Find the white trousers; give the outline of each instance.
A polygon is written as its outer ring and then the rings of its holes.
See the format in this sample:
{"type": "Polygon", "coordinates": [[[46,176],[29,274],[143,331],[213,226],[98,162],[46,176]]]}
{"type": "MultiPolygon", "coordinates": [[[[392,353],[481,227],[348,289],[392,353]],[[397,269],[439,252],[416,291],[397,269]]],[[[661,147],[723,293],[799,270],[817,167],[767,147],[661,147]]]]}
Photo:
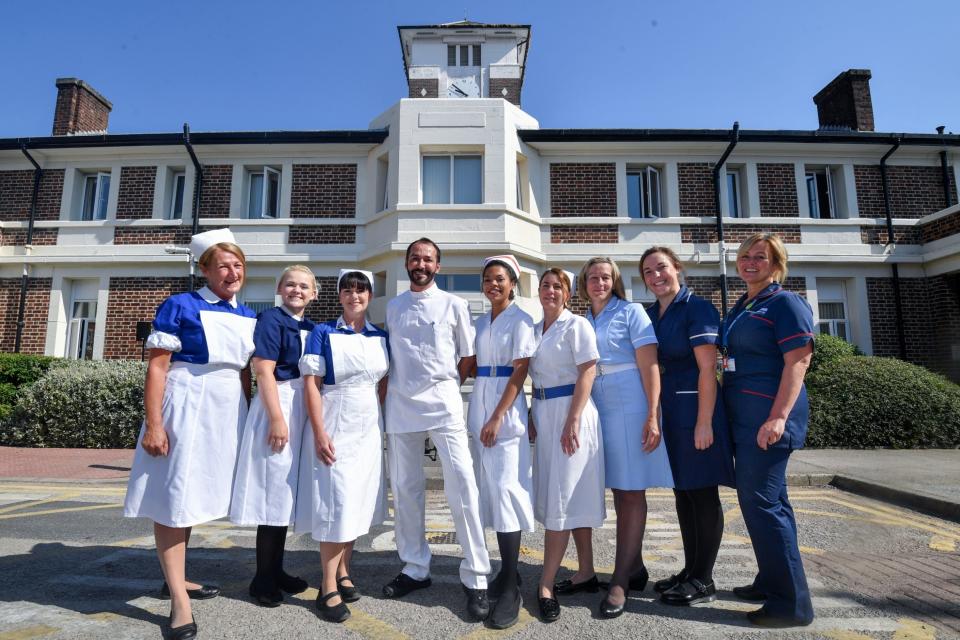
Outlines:
{"type": "Polygon", "coordinates": [[[459,570],[461,582],[469,588],[479,589],[486,588],[490,565],[479,510],[479,497],[465,427],[460,424],[420,432],[388,434],[388,455],[394,506],[395,538],[400,558],[404,564],[403,573],[417,580],[423,580],[430,575],[431,552],[425,538],[425,476],[423,468],[424,440],[429,436],[435,445],[443,469],[444,489],[464,556],[459,570]]]}

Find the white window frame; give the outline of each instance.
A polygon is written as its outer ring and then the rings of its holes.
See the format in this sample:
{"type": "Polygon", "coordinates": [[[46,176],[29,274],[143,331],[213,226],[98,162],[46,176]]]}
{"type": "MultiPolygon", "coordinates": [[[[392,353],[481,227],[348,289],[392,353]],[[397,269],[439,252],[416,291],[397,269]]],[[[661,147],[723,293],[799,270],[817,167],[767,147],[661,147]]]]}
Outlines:
{"type": "Polygon", "coordinates": [[[727,185],[726,183],[727,194],[728,216],[732,218],[743,218],[743,212],[741,192],[741,180],[740,171],[736,169],[727,169],[726,174],[727,185]]]}
{"type": "Polygon", "coordinates": [[[80,360],[93,359],[93,351],[96,338],[96,328],[97,300],[88,300],[78,299],[72,301],[70,317],[68,324],[67,359],[80,360]],[[92,312],[82,317],[76,317],[77,307],[82,304],[92,305],[92,312]],[[92,324],[93,334],[89,333],[92,324]],[[85,357],[88,352],[90,357],[85,357]]]}
{"type": "Polygon", "coordinates": [[[87,221],[106,220],[109,198],[111,173],[99,171],[95,173],[82,173],[83,185],[80,203],[80,221],[87,221]],[[89,195],[90,208],[87,207],[88,199],[88,193],[93,183],[93,193],[89,195]]]}
{"type": "Polygon", "coordinates": [[[183,220],[184,201],[186,190],[186,171],[175,171],[172,176],[170,205],[168,213],[168,219],[173,220],[183,220]],[[182,187],[179,191],[179,204],[180,212],[177,211],[178,199],[178,182],[182,182],[182,187]]]}
{"type": "MultiPolygon", "coordinates": [[[[631,217],[637,219],[657,219],[662,217],[663,208],[662,193],[661,170],[657,167],[650,165],[642,167],[628,168],[626,172],[629,192],[629,175],[640,176],[640,187],[637,193],[639,211],[640,215],[631,217]]],[[[628,194],[628,216],[629,212],[629,193],[628,194]]]]}
{"type": "Polygon", "coordinates": [[[805,168],[805,180],[810,217],[816,219],[836,219],[840,217],[837,205],[836,191],[834,186],[833,171],[831,166],[822,166],[824,167],[805,168]],[[822,174],[826,182],[827,196],[827,203],[830,208],[829,216],[823,218],[819,200],[819,179],[822,174]]]}
{"type": "Polygon", "coordinates": [[[448,194],[446,202],[430,203],[423,202],[426,204],[469,205],[482,204],[484,199],[484,157],[482,153],[471,152],[457,153],[442,153],[430,152],[421,154],[421,200],[424,200],[426,172],[424,170],[424,163],[427,158],[449,158],[449,169],[448,194]],[[455,158],[478,158],[480,162],[479,186],[480,196],[479,202],[455,202],[455,158]]]}
{"type": "Polygon", "coordinates": [[[251,219],[275,219],[279,217],[282,183],[282,171],[268,166],[248,170],[247,191],[247,216],[251,219]],[[262,188],[260,196],[260,208],[259,212],[252,207],[253,201],[253,187],[256,177],[260,177],[262,181],[262,188]],[[276,188],[275,196],[271,203],[270,193],[270,184],[275,180],[276,188]]]}
{"type": "Polygon", "coordinates": [[[826,327],[826,333],[836,337],[840,337],[848,342],[853,342],[851,332],[850,312],[847,300],[847,291],[846,282],[839,280],[827,279],[817,283],[817,332],[823,334],[826,327]],[[840,305],[843,317],[822,317],[823,305],[840,305]],[[844,336],[839,336],[839,329],[842,325],[844,336]]]}

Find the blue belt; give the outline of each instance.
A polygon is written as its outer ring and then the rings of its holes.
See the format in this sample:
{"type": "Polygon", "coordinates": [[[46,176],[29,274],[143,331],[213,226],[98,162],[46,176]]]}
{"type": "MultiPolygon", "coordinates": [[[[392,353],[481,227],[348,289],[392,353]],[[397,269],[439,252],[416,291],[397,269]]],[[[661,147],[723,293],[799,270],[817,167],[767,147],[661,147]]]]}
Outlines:
{"type": "Polygon", "coordinates": [[[514,367],[510,366],[497,366],[493,367],[487,366],[478,366],[477,368],[476,377],[508,377],[512,375],[514,371],[514,367]]]}
{"type": "Polygon", "coordinates": [[[546,388],[538,388],[534,387],[532,390],[532,395],[534,399],[547,400],[562,397],[573,396],[576,384],[567,384],[569,385],[564,385],[546,388]]]}

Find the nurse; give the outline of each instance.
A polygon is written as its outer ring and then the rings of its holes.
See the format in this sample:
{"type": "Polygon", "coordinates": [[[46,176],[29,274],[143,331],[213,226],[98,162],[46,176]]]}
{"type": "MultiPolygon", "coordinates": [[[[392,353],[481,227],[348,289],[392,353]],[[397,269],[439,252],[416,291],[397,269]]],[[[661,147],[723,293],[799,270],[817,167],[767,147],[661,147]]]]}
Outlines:
{"type": "Polygon", "coordinates": [[[305,433],[301,462],[301,487],[297,505],[296,531],[310,533],[320,544],[322,584],[315,604],[325,621],[341,623],[351,616],[345,603],[359,600],[360,596],[350,575],[350,562],[355,540],[383,521],[382,434],[383,423],[380,406],[385,390],[389,361],[386,332],[371,324],[365,316],[373,291],[373,275],[366,270],[340,270],[337,286],[343,313],[337,320],[319,324],[311,332],[300,366],[304,379],[310,427],[305,433]]]}
{"type": "Polygon", "coordinates": [[[255,312],[237,303],[236,296],[245,281],[245,257],[229,229],[218,229],[193,236],[190,247],[208,284],[199,291],[172,295],[159,306],[146,345],[150,350],[144,393],[145,417],[131,471],[124,507],[124,516],[153,519],[157,551],[165,579],[160,597],[171,597],[170,637],[180,640],[196,637],[197,626],[192,614],[190,599],[212,598],[219,594],[218,588],[185,581],[186,549],[192,526],[221,518],[228,514],[240,431],[246,417],[250,386],[248,362],[254,350],[255,312]]]}
{"type": "Polygon", "coordinates": [[[477,319],[475,344],[477,361],[476,379],[469,406],[467,424],[472,436],[471,448],[477,473],[482,524],[496,531],[502,564],[498,576],[488,584],[488,598],[495,603],[487,620],[489,627],[504,630],[517,622],[522,602],[519,589],[520,580],[517,569],[522,531],[533,532],[532,479],[529,442],[527,436],[527,405],[522,389],[526,379],[530,358],[535,350],[532,318],[513,303],[520,270],[518,261],[511,255],[499,255],[484,259],[482,273],[482,289],[492,307],[490,312],[477,319]]]}
{"type": "MultiPolygon", "coordinates": [[[[606,516],[604,489],[604,450],[600,436],[597,410],[590,396],[599,357],[595,335],[587,320],[570,312],[571,286],[570,275],[558,268],[550,268],[540,277],[539,296],[545,318],[534,329],[538,345],[530,363],[530,373],[534,384],[531,434],[535,439],[535,461],[534,478],[535,516],[545,529],[543,570],[538,590],[540,619],[551,623],[560,616],[560,607],[556,595],[555,578],[566,550],[571,530],[601,527],[606,516]]],[[[581,572],[586,561],[592,573],[592,558],[580,557],[581,572]]]]}
{"type": "Polygon", "coordinates": [[[620,271],[614,260],[604,257],[594,257],[580,271],[578,294],[591,304],[585,317],[595,330],[600,357],[592,397],[598,409],[604,449],[606,487],[612,488],[617,518],[616,559],[607,597],[600,602],[599,615],[611,619],[623,613],[629,589],[643,590],[649,577],[642,560],[642,543],[647,516],[646,489],[653,487],[673,487],[673,481],[666,449],[662,446],[659,420],[660,374],[657,362],[657,338],[649,319],[641,306],[627,301],[620,271]]]}
{"type": "Polygon", "coordinates": [[[643,254],[639,265],[646,286],[658,299],[647,311],[658,339],[658,358],[661,370],[661,398],[663,433],[675,485],[674,494],[684,553],[684,566],[678,574],[656,582],[654,588],[666,604],[690,605],[716,600],[716,592],[712,572],[723,535],[724,519],[717,485],[734,486],[732,451],[722,400],[719,394],[716,373],[719,314],[710,302],[692,294],[680,281],[682,266],[676,254],[667,247],[652,247],[643,254]]]}
{"type": "Polygon", "coordinates": [[[250,595],[262,606],[275,607],[283,601],[282,591],[293,594],[300,593],[308,587],[306,581],[283,572],[283,559],[287,528],[294,522],[301,442],[307,418],[299,363],[306,337],[315,324],[303,315],[306,308],[317,296],[316,278],[307,266],[296,265],[285,268],[276,289],[283,305],[259,313],[254,336],[255,349],[252,362],[257,379],[258,393],[251,405],[242,437],[230,514],[231,522],[245,526],[257,525],[256,552],[257,572],[249,588],[250,595]]]}
{"type": "Polygon", "coordinates": [[[745,240],[737,252],[737,272],[748,287],[721,325],[721,347],[724,358],[723,394],[734,443],[736,483],[740,506],[756,556],[759,571],[752,585],[734,588],[734,594],[749,601],[766,601],[762,607],[746,615],[753,624],[769,627],[803,626],[812,623],[814,612],[798,546],[795,516],[787,495],[785,475],[790,452],[803,446],[807,430],[808,404],[803,380],[813,352],[813,324],[811,307],[802,297],[781,288],[787,273],[787,254],[781,238],[773,234],[757,233],[745,240]]]}

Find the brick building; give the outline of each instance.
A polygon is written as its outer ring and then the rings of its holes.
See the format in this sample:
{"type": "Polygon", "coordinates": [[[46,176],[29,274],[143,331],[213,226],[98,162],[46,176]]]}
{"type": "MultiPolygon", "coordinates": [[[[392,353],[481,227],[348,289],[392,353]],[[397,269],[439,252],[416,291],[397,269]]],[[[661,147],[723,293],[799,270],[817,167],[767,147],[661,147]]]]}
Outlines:
{"type": "MultiPolygon", "coordinates": [[[[124,358],[140,356],[135,323],[151,319],[157,303],[188,284],[187,256],[167,249],[186,245],[194,225],[195,191],[200,185],[198,229],[230,226],[249,255],[248,282],[241,297],[256,307],[272,306],[276,274],[288,263],[307,263],[321,276],[321,297],[309,313],[324,320],[338,314],[333,279],[340,266],[355,265],[376,273],[378,293],[370,312],[381,320],[386,299],[407,287],[402,252],[411,240],[427,234],[444,247],[440,285],[467,298],[477,313],[484,309],[476,266],[483,255],[514,252],[524,269],[521,303],[536,315],[535,277],[548,264],[576,271],[591,255],[610,255],[622,266],[629,296],[649,300],[638,272],[637,258],[651,243],[672,246],[687,263],[688,281],[695,290],[719,302],[720,251],[714,190],[716,174],[726,247],[732,251],[745,236],[760,230],[781,233],[791,254],[789,286],[807,296],[821,330],[843,335],[869,354],[902,356],[960,380],[960,208],[957,204],[960,135],[875,133],[868,70],[846,70],[814,97],[821,125],[817,131],[742,130],[724,166],[715,166],[733,139],[729,130],[543,129],[521,106],[530,26],[459,23],[398,28],[409,94],[357,131],[193,133],[188,150],[184,134],[106,134],[112,104],[81,79],[58,79],[52,136],[0,139],[0,350],[13,351],[19,334],[21,351],[71,357],[124,358]]],[[[731,301],[742,291],[731,252],[725,256],[731,301]]]]}

